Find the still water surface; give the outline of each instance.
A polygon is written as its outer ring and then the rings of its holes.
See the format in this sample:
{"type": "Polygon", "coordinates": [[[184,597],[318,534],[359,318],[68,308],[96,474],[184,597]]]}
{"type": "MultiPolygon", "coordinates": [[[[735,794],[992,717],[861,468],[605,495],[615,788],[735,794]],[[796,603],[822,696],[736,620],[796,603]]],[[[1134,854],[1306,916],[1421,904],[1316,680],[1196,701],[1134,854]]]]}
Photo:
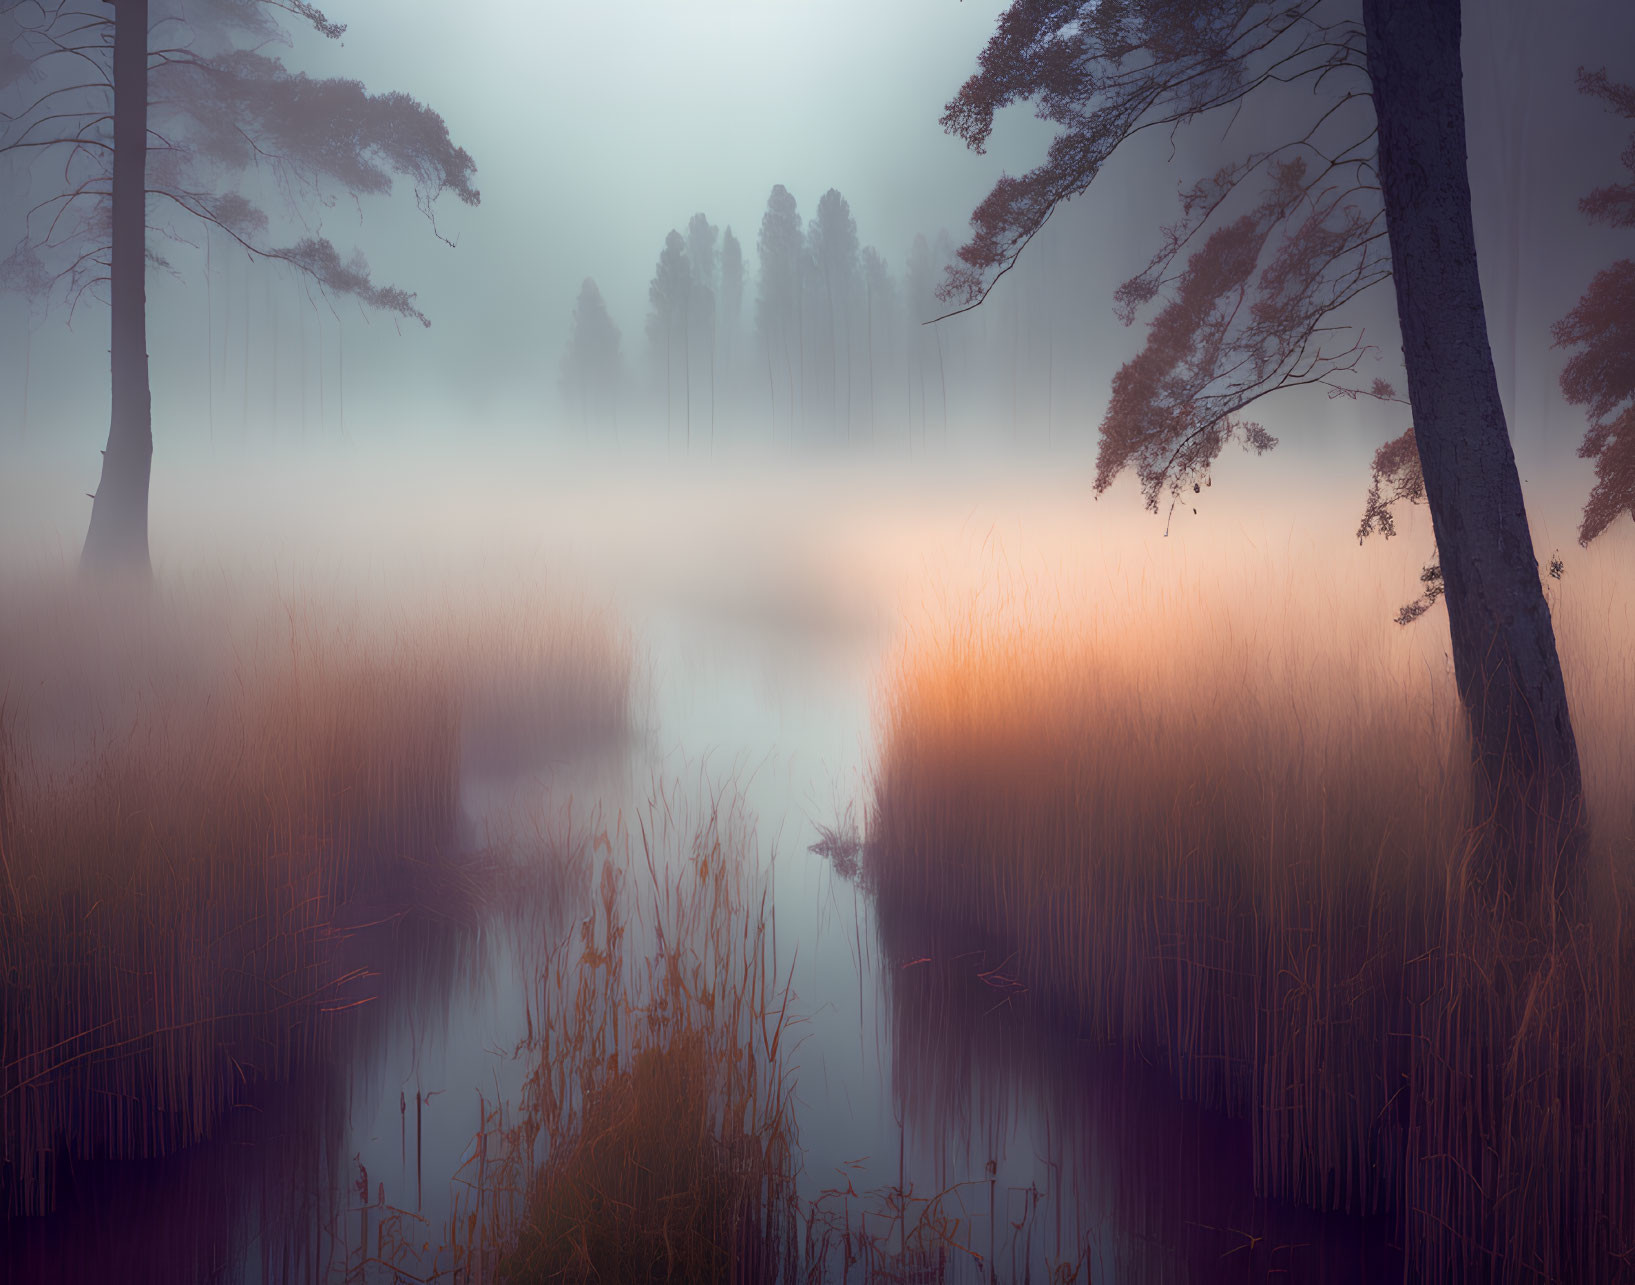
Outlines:
{"type": "MultiPolygon", "coordinates": [[[[675,589],[663,563],[613,594],[643,654],[641,733],[629,747],[520,766],[473,761],[463,787],[470,841],[539,824],[588,831],[637,818],[659,788],[680,801],[730,787],[754,822],[755,856],[771,883],[780,977],[790,980],[801,1199],[832,1232],[822,1279],[929,1280],[928,1265],[947,1280],[1153,1282],[1388,1280],[1402,1275],[1383,1228],[1291,1210],[1253,1197],[1247,1131],[1181,1104],[1165,1086],[1029,1007],[1029,978],[1014,976],[1002,947],[956,938],[910,917],[879,923],[869,896],[812,849],[824,831],[866,814],[880,680],[901,640],[903,587],[924,582],[927,546],[963,543],[992,559],[1001,516],[958,498],[905,546],[891,532],[916,520],[900,503],[864,530],[842,510],[804,548],[742,540],[728,571],[675,589]],[[895,1249],[916,1219],[941,1227],[933,1263],[902,1263],[895,1249]]],[[[356,1265],[378,1255],[389,1231],[402,1280],[427,1277],[467,1201],[476,1141],[497,1105],[516,1101],[527,1064],[514,1053],[526,1034],[525,1004],[539,960],[517,943],[565,928],[580,910],[571,900],[545,922],[468,925],[427,917],[359,930],[358,941],[376,972],[373,1003],[358,1011],[352,1054],[314,1072],[312,1082],[261,1092],[208,1144],[166,1162],[86,1174],[71,1210],[32,1229],[20,1270],[41,1280],[392,1280],[391,1269],[356,1265]]],[[[1027,500],[1038,528],[1076,522],[1027,500]]],[[[1187,557],[1144,533],[1142,557],[1187,557]]],[[[1239,527],[1250,548],[1264,547],[1266,533],[1239,527]]]]}

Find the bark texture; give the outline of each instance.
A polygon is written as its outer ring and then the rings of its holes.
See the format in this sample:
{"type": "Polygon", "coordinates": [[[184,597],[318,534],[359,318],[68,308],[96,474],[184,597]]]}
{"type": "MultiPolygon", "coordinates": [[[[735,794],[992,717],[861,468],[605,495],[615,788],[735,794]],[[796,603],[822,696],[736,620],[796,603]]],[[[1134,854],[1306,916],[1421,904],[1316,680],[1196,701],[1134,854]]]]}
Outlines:
{"type": "Polygon", "coordinates": [[[82,558],[82,569],[97,574],[146,579],[151,576],[148,536],[148,504],[152,451],[151,410],[145,316],[145,223],[148,110],[148,0],[119,0],[114,6],[114,151],[112,180],[111,309],[111,425],[82,558]]]}
{"type": "Polygon", "coordinates": [[[1379,128],[1378,155],[1412,415],[1444,582],[1456,680],[1470,722],[1478,814],[1488,840],[1478,849],[1485,870],[1524,897],[1547,889],[1575,866],[1581,846],[1581,771],[1548,604],[1545,599],[1490,349],[1477,266],[1468,179],[1460,45],[1460,0],[1363,0],[1368,62],[1379,128]]]}

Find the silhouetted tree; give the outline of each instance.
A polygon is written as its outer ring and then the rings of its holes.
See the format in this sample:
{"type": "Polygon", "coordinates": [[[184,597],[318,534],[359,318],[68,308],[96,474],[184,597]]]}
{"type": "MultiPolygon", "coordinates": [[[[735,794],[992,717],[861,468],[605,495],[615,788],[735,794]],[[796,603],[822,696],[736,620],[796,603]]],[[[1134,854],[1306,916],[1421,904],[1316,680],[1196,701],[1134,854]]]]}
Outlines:
{"type": "Polygon", "coordinates": [[[52,154],[61,161],[62,190],[31,208],[21,240],[6,258],[6,279],[66,295],[72,305],[105,285],[111,307],[112,421],[82,559],[85,568],[149,575],[148,510],[152,430],[146,334],[146,266],[165,262],[152,243],[149,210],[186,216],[222,231],[251,256],[286,264],[329,293],[354,296],[370,306],[429,324],[406,290],[375,284],[361,255],[344,256],[321,234],[278,245],[265,212],[236,185],[240,177],[256,172],[291,199],[390,192],[394,174],[408,176],[428,219],[436,196],[448,189],[469,205],[478,204],[472,157],[451,143],[443,118],[404,93],[369,95],[357,80],[309,78],[263,52],[293,17],[333,40],[345,30],[306,0],[119,0],[114,6],[61,2],[6,4],[9,42],[0,66],[0,91],[17,100],[0,135],[0,153],[18,161],[52,154]]]}
{"type": "MultiPolygon", "coordinates": [[[[945,359],[943,327],[935,322],[925,328],[930,333],[936,358],[944,432],[946,437],[948,427],[947,363],[945,359]]],[[[955,258],[955,249],[951,236],[946,228],[940,228],[936,234],[931,247],[935,275],[940,278],[946,273],[955,258]]],[[[932,316],[937,318],[943,309],[933,308],[932,316]]]]}
{"type": "MultiPolygon", "coordinates": [[[[1361,0],[1360,22],[1317,0],[1207,0],[1144,6],[1073,0],[1017,0],[1003,15],[974,75],[947,108],[944,126],[980,151],[1002,106],[1024,100],[1061,128],[1042,164],[1025,175],[1003,177],[973,214],[974,234],[945,285],[946,296],[977,302],[1061,202],[1086,189],[1116,149],[1144,128],[1173,129],[1272,86],[1311,87],[1310,117],[1292,128],[1289,141],[1224,167],[1184,192],[1181,217],[1147,267],[1117,292],[1122,317],[1164,295],[1143,351],[1118,372],[1102,428],[1097,491],[1133,465],[1152,508],[1163,491],[1192,487],[1233,437],[1260,451],[1275,441],[1244,413],[1267,392],[1300,384],[1390,394],[1383,383],[1363,390],[1347,382],[1366,347],[1336,322],[1335,311],[1388,276],[1394,281],[1416,446],[1439,555],[1456,678],[1472,735],[1476,817],[1488,823],[1485,870],[1524,892],[1550,884],[1548,836],[1578,834],[1582,776],[1559,661],[1489,347],[1474,246],[1463,116],[1460,0],[1361,0]]],[[[1566,864],[1582,849],[1569,839],[1566,864]]]]}
{"type": "Polygon", "coordinates": [[[608,312],[602,295],[594,280],[588,277],[583,283],[573,311],[569,337],[563,359],[559,386],[565,403],[571,413],[577,413],[584,429],[594,425],[616,427],[617,394],[621,375],[620,332],[608,312]]]}
{"type": "Polygon", "coordinates": [[[835,389],[827,339],[830,332],[824,287],[812,240],[813,222],[808,224],[799,261],[799,286],[796,319],[797,350],[800,375],[800,416],[802,427],[809,427],[814,416],[827,408],[832,417],[835,389]]]}
{"type": "Polygon", "coordinates": [[[894,358],[891,338],[897,327],[897,310],[896,289],[886,261],[875,247],[867,246],[861,252],[861,277],[863,282],[869,402],[869,424],[871,436],[877,432],[879,382],[890,384],[889,374],[894,358]]]}
{"type": "Polygon", "coordinates": [[[691,298],[689,332],[700,337],[708,363],[707,372],[710,390],[711,446],[713,450],[716,409],[717,307],[715,290],[718,256],[716,247],[718,230],[703,213],[696,213],[689,222],[687,236],[687,253],[691,274],[691,298]]]}
{"type": "MultiPolygon", "coordinates": [[[[927,430],[927,382],[929,370],[935,370],[944,434],[947,430],[946,379],[941,342],[940,328],[936,323],[943,310],[939,305],[937,281],[939,268],[947,264],[948,255],[938,256],[924,235],[917,234],[911,247],[907,263],[905,288],[911,359],[914,366],[920,395],[922,440],[927,430]]],[[[946,233],[939,233],[939,243],[946,242],[946,233]]]]}
{"type": "MultiPolygon", "coordinates": [[[[1597,479],[1585,507],[1578,538],[1585,546],[1625,513],[1635,519],[1635,261],[1625,258],[1600,271],[1574,309],[1553,328],[1557,344],[1580,349],[1566,364],[1559,383],[1569,401],[1588,407],[1590,427],[1577,454],[1594,461],[1597,479]]],[[[1621,158],[1633,181],[1598,188],[1580,201],[1580,209],[1592,222],[1623,229],[1635,228],[1635,140],[1634,136],[1621,158]]],[[[1580,91],[1599,98],[1618,115],[1635,121],[1635,84],[1610,82],[1605,70],[1592,73],[1579,71],[1580,91]]]]}
{"type": "Polygon", "coordinates": [[[673,229],[668,235],[650,285],[649,297],[651,308],[646,328],[656,356],[663,364],[667,438],[672,424],[674,358],[678,339],[681,348],[687,445],[690,450],[690,359],[689,320],[692,304],[692,280],[683,237],[673,229]]]}
{"type": "Polygon", "coordinates": [[[769,398],[775,403],[775,365],[782,364],[792,420],[797,400],[797,367],[801,360],[802,259],[804,252],[804,239],[795,199],[782,184],[773,187],[763,217],[757,244],[759,260],[759,286],[756,309],[756,324],[767,363],[769,398]]]}
{"type": "Polygon", "coordinates": [[[718,254],[717,246],[718,228],[710,222],[705,214],[701,212],[693,215],[688,223],[686,237],[686,248],[693,284],[714,290],[717,278],[718,254]]]}
{"type": "Polygon", "coordinates": [[[820,198],[816,217],[813,221],[808,236],[817,275],[822,287],[822,304],[826,324],[823,332],[827,341],[833,403],[836,415],[844,414],[849,437],[851,416],[851,355],[852,317],[855,305],[859,246],[856,224],[847,202],[837,189],[831,188],[820,198]],[[842,413],[838,395],[840,355],[845,352],[846,376],[846,406],[842,413]]]}
{"type": "Polygon", "coordinates": [[[737,351],[740,337],[744,279],[742,247],[729,225],[723,233],[720,260],[719,326],[723,356],[723,371],[730,383],[735,373],[737,351]]]}
{"type": "Polygon", "coordinates": [[[916,234],[907,259],[905,280],[908,364],[911,368],[911,389],[918,385],[922,443],[927,433],[927,410],[926,371],[928,355],[935,344],[927,324],[939,314],[935,268],[929,243],[923,234],[916,234]]]}

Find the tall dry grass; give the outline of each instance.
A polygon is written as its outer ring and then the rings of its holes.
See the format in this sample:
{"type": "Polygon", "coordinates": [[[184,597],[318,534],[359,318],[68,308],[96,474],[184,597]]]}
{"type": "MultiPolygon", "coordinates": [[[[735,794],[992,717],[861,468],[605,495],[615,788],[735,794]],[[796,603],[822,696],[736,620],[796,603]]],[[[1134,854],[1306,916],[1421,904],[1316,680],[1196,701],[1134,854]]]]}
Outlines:
{"type": "Polygon", "coordinates": [[[1177,1101],[1173,1089],[1127,1051],[1094,1045],[1055,1024],[1012,975],[1016,961],[1009,950],[984,948],[967,928],[956,933],[912,906],[893,901],[878,905],[883,955],[899,962],[883,974],[892,1043],[891,1090],[910,1154],[930,1152],[907,1186],[935,1190],[963,1174],[964,1218],[948,1229],[950,1269],[940,1280],[987,1280],[986,1260],[971,1272],[953,1246],[964,1245],[992,1260],[1000,1280],[1117,1281],[1140,1285],[1169,1285],[1295,1281],[1356,1285],[1403,1278],[1402,1255],[1393,1247],[1389,1217],[1353,1218],[1308,1211],[1254,1192],[1248,1123],[1177,1101]],[[991,1222],[994,1194],[1001,1222],[991,1222]]]}
{"type": "MultiPolygon", "coordinates": [[[[13,584],[0,607],[0,671],[6,682],[0,737],[0,1184],[7,1214],[50,1209],[65,1169],[77,1161],[162,1156],[208,1135],[251,1083],[286,1079],[334,1054],[345,1011],[373,995],[348,940],[366,908],[432,902],[447,910],[477,895],[460,844],[461,773],[473,732],[495,722],[482,707],[523,688],[537,712],[556,713],[550,736],[600,738],[628,716],[629,642],[608,623],[558,616],[558,630],[480,628],[469,618],[444,624],[238,595],[161,594],[128,602],[88,598],[72,585],[13,584]]],[[[527,728],[527,702],[509,702],[512,725],[527,728]]]]}
{"type": "Polygon", "coordinates": [[[797,1153],[786,1053],[791,1025],[786,978],[779,975],[767,883],[757,863],[751,822],[734,792],[676,788],[658,789],[627,828],[622,819],[568,846],[596,872],[584,919],[549,945],[528,997],[525,1038],[517,1051],[528,1071],[519,1097],[481,1105],[480,1127],[455,1183],[451,1220],[430,1259],[415,1254],[414,1235],[392,1211],[364,1266],[410,1270],[419,1278],[522,1282],[587,1281],[766,1282],[792,1280],[798,1266],[794,1176],[797,1153]]]}
{"type": "Polygon", "coordinates": [[[883,908],[917,908],[1015,955],[1011,973],[1078,1027],[1161,1068],[1189,1099],[1249,1120],[1257,1188],[1322,1209],[1396,1213],[1417,1279],[1612,1280],[1635,1258],[1635,941],[1623,926],[1631,900],[1631,736],[1635,683],[1607,602],[1618,602],[1615,572],[1592,567],[1558,607],[1593,816],[1592,915],[1498,906],[1471,881],[1466,754],[1450,679],[1419,639],[1387,634],[1319,588],[1181,586],[1036,611],[1024,597],[915,639],[888,680],[867,871],[883,908]]]}

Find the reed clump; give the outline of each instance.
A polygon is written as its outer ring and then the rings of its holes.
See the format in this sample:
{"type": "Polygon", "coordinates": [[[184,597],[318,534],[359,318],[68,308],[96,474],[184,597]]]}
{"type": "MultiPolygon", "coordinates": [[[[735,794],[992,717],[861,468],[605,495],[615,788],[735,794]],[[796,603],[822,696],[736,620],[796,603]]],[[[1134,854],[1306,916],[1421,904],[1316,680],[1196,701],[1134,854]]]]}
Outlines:
{"type": "Polygon", "coordinates": [[[1593,828],[1591,915],[1568,916],[1554,906],[1496,906],[1474,876],[1465,745],[1450,675],[1403,635],[1364,645],[1367,624],[1317,603],[1258,598],[1246,612],[1217,604],[1199,589],[1124,612],[1105,607],[1040,616],[1018,607],[960,621],[907,647],[885,690],[881,760],[865,864],[883,916],[909,906],[1011,958],[1007,973],[1075,1026],[1163,1070],[1188,1099],[1249,1120],[1258,1190],[1320,1208],[1397,1217],[1412,1272],[1422,1280],[1613,1280],[1635,1250],[1635,943],[1623,926],[1634,907],[1628,723],[1635,686],[1596,608],[1557,607],[1580,723],[1593,828]]]}
{"type": "MultiPolygon", "coordinates": [[[[47,1212],[75,1161],[159,1157],[206,1137],[253,1083],[286,1080],[336,1054],[342,1013],[374,995],[355,950],[343,948],[363,908],[403,906],[458,890],[463,697],[475,676],[437,635],[407,635],[321,608],[153,598],[129,603],[89,602],[73,590],[35,588],[0,612],[0,653],[9,688],[0,741],[0,1201],[8,1215],[47,1212]]],[[[617,674],[629,658],[611,646],[607,666],[617,674]]]]}
{"type": "Polygon", "coordinates": [[[622,830],[598,838],[604,857],[592,910],[542,969],[528,1011],[529,1036],[521,1051],[531,1068],[521,1100],[488,1117],[466,1169],[469,1191],[449,1234],[460,1268],[515,1282],[584,1281],[768,1282],[791,1279],[796,1268],[794,1194],[795,1139],[783,1047],[788,1030],[787,989],[779,989],[766,889],[752,863],[753,838],[740,807],[718,794],[707,799],[696,822],[678,797],[658,796],[646,810],[637,840],[622,830]]]}

